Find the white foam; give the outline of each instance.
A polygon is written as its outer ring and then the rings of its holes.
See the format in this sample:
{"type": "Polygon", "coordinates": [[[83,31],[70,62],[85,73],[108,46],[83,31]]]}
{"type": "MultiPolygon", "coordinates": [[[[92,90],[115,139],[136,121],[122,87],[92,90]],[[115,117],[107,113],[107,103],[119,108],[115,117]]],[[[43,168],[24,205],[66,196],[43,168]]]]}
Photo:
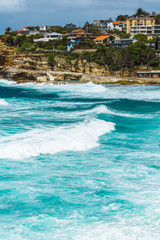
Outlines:
{"type": "Polygon", "coordinates": [[[63,95],[68,93],[78,96],[87,96],[85,95],[93,97],[91,98],[97,97],[97,95],[93,95],[98,93],[98,96],[107,99],[123,99],[150,101],[154,102],[160,101],[159,92],[158,86],[144,86],[146,85],[137,86],[133,85],[129,86],[115,85],[111,86],[111,85],[107,86],[99,84],[95,84],[91,82],[85,83],[74,83],[63,85],[65,84],[59,85],[54,85],[51,83],[41,83],[31,82],[18,84],[14,81],[2,79],[0,79],[0,83],[7,85],[12,85],[18,87],[23,87],[32,88],[36,89],[40,91],[45,91],[43,90],[51,91],[58,90],[63,95]],[[103,94],[106,93],[108,94],[103,94]]]}
{"type": "Polygon", "coordinates": [[[104,105],[100,105],[96,107],[92,110],[85,111],[89,113],[90,112],[97,113],[97,114],[101,113],[105,113],[111,115],[126,117],[135,118],[153,118],[153,116],[148,114],[149,115],[143,114],[135,114],[123,113],[119,111],[113,111],[108,108],[104,105]]]}
{"type": "Polygon", "coordinates": [[[80,215],[74,216],[71,218],[60,219],[58,218],[45,215],[38,215],[40,216],[26,218],[21,220],[21,224],[19,221],[19,224],[15,223],[10,228],[11,230],[6,234],[6,226],[4,227],[5,231],[3,231],[4,237],[3,239],[7,239],[8,240],[8,236],[10,236],[9,239],[25,239],[21,237],[27,234],[28,238],[37,239],[46,239],[46,231],[47,229],[47,233],[48,239],[56,239],[54,240],[62,239],[71,240],[69,239],[78,240],[156,240],[160,239],[160,235],[159,231],[155,231],[152,225],[138,224],[131,223],[129,219],[127,220],[123,219],[113,222],[109,223],[105,223],[101,221],[92,223],[92,224],[83,223],[75,218],[83,219],[80,215]],[[36,229],[40,229],[43,231],[34,231],[36,225],[36,229]]]}
{"type": "Polygon", "coordinates": [[[104,105],[100,105],[98,106],[93,109],[94,111],[95,112],[99,114],[102,113],[108,113],[109,109],[104,105]]]}
{"type": "Polygon", "coordinates": [[[7,85],[13,85],[18,84],[14,81],[5,79],[0,79],[0,83],[7,85]]]}
{"type": "Polygon", "coordinates": [[[79,124],[72,125],[69,127],[56,127],[52,129],[47,129],[33,130],[26,133],[21,134],[17,134],[10,137],[2,137],[0,140],[0,158],[5,158],[18,159],[27,158],[33,156],[37,156],[41,154],[54,154],[58,152],[65,151],[85,151],[89,149],[97,147],[99,145],[98,141],[100,136],[106,133],[108,133],[114,130],[114,123],[110,122],[106,122],[98,119],[92,119],[94,120],[84,122],[79,124]]]}
{"type": "Polygon", "coordinates": [[[159,103],[160,99],[159,90],[159,86],[155,86],[137,85],[125,85],[127,86],[121,85],[111,85],[106,87],[108,87],[108,95],[104,97],[106,98],[113,99],[125,99],[143,101],[152,101],[150,102],[158,101],[159,103]]]}
{"type": "Polygon", "coordinates": [[[107,88],[101,85],[97,85],[91,82],[87,83],[71,84],[64,85],[60,85],[61,90],[63,90],[67,93],[68,92],[74,95],[79,96],[79,95],[81,96],[85,95],[84,96],[91,94],[92,98],[97,97],[96,93],[97,94],[101,94],[106,92],[107,90],[108,92],[107,88]]]}
{"type": "Polygon", "coordinates": [[[105,113],[116,116],[119,116],[133,118],[153,118],[153,116],[148,114],[149,115],[143,114],[134,114],[124,113],[116,111],[113,111],[109,109],[106,107],[105,113]]]}
{"type": "MultiPolygon", "coordinates": [[[[101,113],[108,113],[109,110],[108,109],[105,105],[100,105],[93,108],[94,109],[87,110],[83,110],[71,112],[66,115],[68,116],[65,116],[65,120],[67,118],[81,117],[82,116],[90,115],[94,116],[101,113]]],[[[60,113],[56,113],[56,116],[59,116],[59,114],[60,113]]],[[[61,113],[60,115],[62,114],[64,117],[64,113],[61,113]]]]}
{"type": "Polygon", "coordinates": [[[86,90],[87,91],[91,90],[89,91],[94,92],[92,91],[96,92],[106,92],[107,90],[107,88],[105,86],[97,84],[95,84],[91,82],[84,84],[82,84],[83,86],[86,90]]]}
{"type": "Polygon", "coordinates": [[[129,225],[131,226],[126,226],[125,224],[116,222],[118,223],[116,225],[110,224],[94,224],[92,227],[80,229],[78,230],[76,236],[72,239],[77,240],[152,240],[159,239],[159,234],[154,232],[155,231],[150,228],[149,230],[147,227],[143,226],[135,226],[129,225]]]}
{"type": "Polygon", "coordinates": [[[0,99],[0,105],[6,106],[10,104],[6,101],[7,100],[2,99],[0,99]]]}

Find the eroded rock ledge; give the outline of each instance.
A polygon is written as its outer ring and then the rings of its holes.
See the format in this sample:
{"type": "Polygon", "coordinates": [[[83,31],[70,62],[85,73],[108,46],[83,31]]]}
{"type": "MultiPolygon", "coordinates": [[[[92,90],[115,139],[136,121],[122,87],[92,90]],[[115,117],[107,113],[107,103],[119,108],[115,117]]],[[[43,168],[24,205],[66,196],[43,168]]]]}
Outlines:
{"type": "Polygon", "coordinates": [[[8,79],[13,80],[19,83],[26,82],[46,82],[55,84],[64,82],[64,81],[69,83],[70,81],[85,82],[91,81],[96,84],[121,84],[128,85],[137,84],[156,85],[160,85],[160,78],[142,78],[132,77],[108,76],[83,73],[69,72],[63,72],[40,70],[33,70],[17,68],[12,68],[7,67],[5,68],[1,68],[0,71],[0,78],[8,79]]]}
{"type": "Polygon", "coordinates": [[[59,82],[70,81],[74,80],[82,82],[92,81],[93,83],[100,84],[137,84],[160,85],[160,78],[137,78],[136,71],[128,72],[130,71],[124,71],[110,72],[107,67],[102,67],[95,63],[89,63],[85,60],[81,60],[77,61],[75,60],[68,62],[65,57],[56,57],[56,63],[54,68],[49,65],[47,56],[44,54],[23,54],[17,53],[17,49],[1,46],[0,47],[0,78],[9,79],[13,80],[19,83],[24,82],[51,82],[55,84],[59,82]]]}

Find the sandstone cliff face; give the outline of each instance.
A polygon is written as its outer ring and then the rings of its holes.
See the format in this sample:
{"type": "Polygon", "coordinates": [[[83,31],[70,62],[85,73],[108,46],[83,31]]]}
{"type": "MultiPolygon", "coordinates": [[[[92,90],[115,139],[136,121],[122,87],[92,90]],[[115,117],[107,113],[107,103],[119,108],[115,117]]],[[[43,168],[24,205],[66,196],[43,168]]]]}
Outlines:
{"type": "Polygon", "coordinates": [[[48,63],[47,57],[43,54],[17,54],[15,58],[13,60],[11,65],[15,68],[21,68],[29,70],[51,70],[51,68],[48,63]]]}
{"type": "Polygon", "coordinates": [[[0,67],[9,66],[11,65],[14,58],[16,56],[16,52],[17,52],[16,48],[13,48],[5,46],[0,40],[0,67]]]}
{"type": "Polygon", "coordinates": [[[35,53],[25,54],[19,53],[16,48],[7,47],[1,43],[0,46],[0,77],[7,78],[14,80],[21,81],[37,81],[37,79],[45,79],[49,80],[48,71],[55,71],[66,72],[65,74],[55,74],[54,77],[57,80],[69,80],[73,79],[80,80],[80,76],[76,75],[67,75],[67,72],[83,73],[84,74],[92,74],[96,76],[111,76],[111,74],[107,68],[101,67],[94,63],[93,62],[89,63],[85,60],[74,60],[68,61],[68,59],[64,57],[55,57],[55,66],[51,67],[48,62],[48,57],[44,54],[35,53]]]}
{"type": "Polygon", "coordinates": [[[104,68],[93,62],[89,63],[85,60],[71,60],[69,63],[66,58],[62,57],[57,57],[55,58],[56,62],[56,65],[55,63],[54,70],[57,71],[71,71],[81,73],[92,74],[97,75],[110,76],[111,74],[108,69],[108,67],[104,68]]]}
{"type": "Polygon", "coordinates": [[[91,81],[95,83],[103,83],[110,84],[114,83],[127,84],[160,84],[160,79],[152,80],[154,79],[139,79],[135,78],[136,73],[133,71],[132,73],[128,71],[122,71],[110,72],[107,66],[103,67],[93,62],[88,62],[85,60],[69,60],[65,57],[55,56],[55,63],[54,67],[51,67],[48,62],[48,57],[44,54],[35,53],[25,54],[19,53],[16,48],[6,47],[0,40],[0,78],[5,78],[14,80],[18,82],[24,82],[33,81],[40,82],[44,81],[45,82],[50,80],[53,76],[55,81],[68,81],[72,80],[87,81],[91,81]]]}

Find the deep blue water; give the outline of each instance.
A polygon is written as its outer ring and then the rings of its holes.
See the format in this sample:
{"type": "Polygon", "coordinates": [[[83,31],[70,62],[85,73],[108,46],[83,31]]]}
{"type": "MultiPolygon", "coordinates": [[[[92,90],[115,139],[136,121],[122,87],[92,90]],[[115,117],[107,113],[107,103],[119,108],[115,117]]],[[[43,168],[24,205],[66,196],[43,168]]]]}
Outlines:
{"type": "Polygon", "coordinates": [[[54,85],[32,84],[24,84],[18,85],[11,81],[0,80],[0,221],[0,239],[13,240],[36,240],[96,240],[160,240],[160,86],[111,86],[95,85],[91,83],[83,84],[54,85]]]}

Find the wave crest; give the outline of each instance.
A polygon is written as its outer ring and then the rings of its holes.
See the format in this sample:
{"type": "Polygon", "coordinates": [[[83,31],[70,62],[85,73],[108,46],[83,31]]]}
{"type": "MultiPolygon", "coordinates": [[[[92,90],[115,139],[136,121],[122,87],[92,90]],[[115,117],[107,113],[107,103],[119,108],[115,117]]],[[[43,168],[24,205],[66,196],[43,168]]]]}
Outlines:
{"type": "Polygon", "coordinates": [[[0,158],[5,158],[18,159],[27,158],[32,156],[35,157],[41,154],[53,154],[64,151],[85,151],[98,146],[99,145],[98,141],[100,136],[110,132],[115,129],[114,127],[114,123],[96,119],[91,120],[91,121],[73,125],[69,127],[59,127],[52,129],[42,130],[44,129],[37,130],[33,130],[29,132],[21,134],[17,134],[11,137],[5,137],[1,138],[0,145],[0,158]]]}
{"type": "Polygon", "coordinates": [[[0,99],[0,105],[5,106],[9,105],[8,102],[7,103],[4,99],[0,99]]]}

